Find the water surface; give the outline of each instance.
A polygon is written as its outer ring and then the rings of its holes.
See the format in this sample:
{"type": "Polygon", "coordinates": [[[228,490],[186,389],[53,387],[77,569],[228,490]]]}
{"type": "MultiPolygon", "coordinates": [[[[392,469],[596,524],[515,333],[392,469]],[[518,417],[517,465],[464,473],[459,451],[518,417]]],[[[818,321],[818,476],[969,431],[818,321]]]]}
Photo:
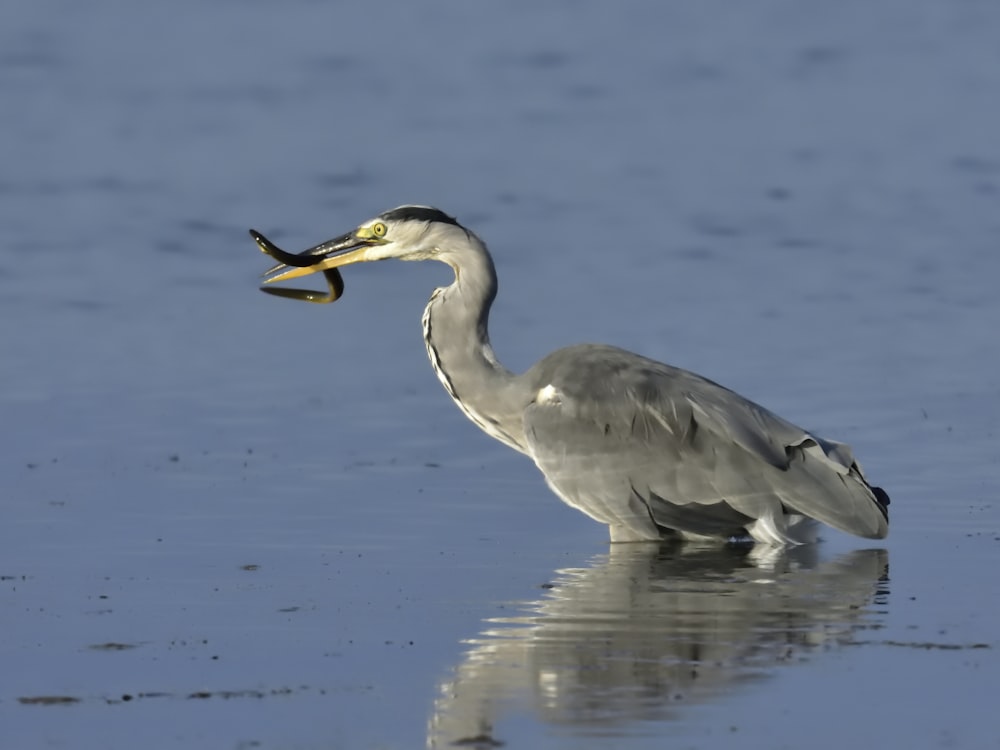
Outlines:
{"type": "Polygon", "coordinates": [[[603,747],[842,746],[987,747],[996,745],[998,502],[1000,196],[1000,11],[990,2],[614,4],[554,2],[489,7],[452,3],[175,3],[168,5],[49,2],[11,4],[0,23],[0,402],[0,739],[5,747],[328,747],[603,747]],[[272,299],[255,291],[266,264],[245,232],[251,225],[291,250],[307,247],[405,201],[438,205],[483,235],[494,252],[502,286],[490,335],[504,364],[519,370],[560,344],[608,341],[704,374],[823,434],[852,443],[871,477],[893,494],[892,536],[876,546],[830,532],[820,547],[788,552],[608,547],[604,531],[555,500],[529,463],[477,432],[441,390],[424,355],[418,316],[447,269],[395,263],[349,270],[345,298],[329,309],[272,299]]]}

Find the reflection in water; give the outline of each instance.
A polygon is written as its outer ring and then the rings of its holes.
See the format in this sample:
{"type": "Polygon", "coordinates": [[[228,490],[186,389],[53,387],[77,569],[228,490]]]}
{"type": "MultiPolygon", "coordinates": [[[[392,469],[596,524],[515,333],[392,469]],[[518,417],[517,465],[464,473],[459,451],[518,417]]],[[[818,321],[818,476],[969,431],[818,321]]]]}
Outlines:
{"type": "Polygon", "coordinates": [[[821,562],[817,545],[789,549],[709,548],[636,544],[611,546],[610,553],[595,557],[588,568],[560,570],[545,598],[525,605],[526,615],[491,620],[440,689],[429,725],[428,747],[493,747],[504,740],[493,728],[501,714],[522,709],[533,710],[546,722],[611,733],[624,732],[628,722],[671,720],[688,704],[709,701],[728,690],[766,677],[776,665],[803,661],[812,651],[850,642],[858,630],[879,627],[879,611],[868,608],[869,603],[886,604],[887,551],[880,549],[860,550],[821,562]]]}

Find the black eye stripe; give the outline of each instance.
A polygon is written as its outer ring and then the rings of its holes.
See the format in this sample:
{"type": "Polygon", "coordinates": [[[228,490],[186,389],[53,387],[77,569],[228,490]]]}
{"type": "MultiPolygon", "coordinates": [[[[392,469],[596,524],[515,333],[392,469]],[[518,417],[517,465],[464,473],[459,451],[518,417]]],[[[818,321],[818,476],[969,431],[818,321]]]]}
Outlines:
{"type": "Polygon", "coordinates": [[[402,206],[381,214],[380,218],[387,221],[414,221],[437,222],[451,224],[456,226],[460,226],[456,219],[435,208],[420,206],[402,206]]]}

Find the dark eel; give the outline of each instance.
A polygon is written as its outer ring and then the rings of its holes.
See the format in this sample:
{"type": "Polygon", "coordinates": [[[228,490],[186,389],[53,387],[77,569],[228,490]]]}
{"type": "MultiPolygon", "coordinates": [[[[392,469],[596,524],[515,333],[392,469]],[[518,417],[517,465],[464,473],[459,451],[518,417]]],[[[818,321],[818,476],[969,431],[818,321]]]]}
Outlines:
{"type": "MultiPolygon", "coordinates": [[[[276,296],[321,304],[334,302],[344,294],[344,281],[338,268],[332,268],[321,271],[329,288],[326,293],[309,290],[266,286],[261,286],[261,291],[276,296]]],[[[323,255],[294,254],[286,252],[252,228],[249,232],[261,251],[270,256],[285,266],[298,267],[308,267],[316,265],[325,259],[323,255]]]]}

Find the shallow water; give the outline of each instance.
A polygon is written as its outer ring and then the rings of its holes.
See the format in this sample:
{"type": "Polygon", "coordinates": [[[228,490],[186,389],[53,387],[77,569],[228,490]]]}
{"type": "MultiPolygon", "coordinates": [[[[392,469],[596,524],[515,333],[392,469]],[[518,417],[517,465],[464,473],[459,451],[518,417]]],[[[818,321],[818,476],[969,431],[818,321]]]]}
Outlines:
{"type": "Polygon", "coordinates": [[[0,435],[0,743],[5,747],[332,747],[710,747],[997,746],[1000,447],[999,365],[1000,193],[1000,9],[987,2],[612,4],[553,2],[485,7],[455,4],[177,3],[143,7],[106,1],[15,3],[0,26],[0,435]],[[851,442],[869,474],[893,495],[892,536],[876,546],[830,532],[821,546],[792,552],[608,547],[604,530],[557,502],[528,462],[477,432],[442,392],[426,360],[417,321],[431,288],[448,280],[447,269],[397,263],[349,270],[345,298],[329,308],[278,301],[255,291],[266,264],[245,232],[252,225],[289,250],[309,246],[404,201],[439,205],[487,238],[502,282],[491,337],[504,363],[519,370],[556,346],[584,340],[612,342],[705,374],[824,434],[851,442]]]}

